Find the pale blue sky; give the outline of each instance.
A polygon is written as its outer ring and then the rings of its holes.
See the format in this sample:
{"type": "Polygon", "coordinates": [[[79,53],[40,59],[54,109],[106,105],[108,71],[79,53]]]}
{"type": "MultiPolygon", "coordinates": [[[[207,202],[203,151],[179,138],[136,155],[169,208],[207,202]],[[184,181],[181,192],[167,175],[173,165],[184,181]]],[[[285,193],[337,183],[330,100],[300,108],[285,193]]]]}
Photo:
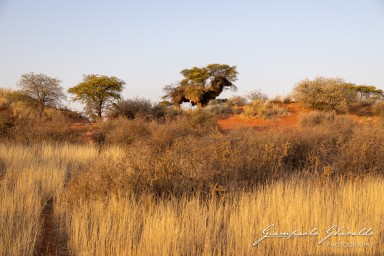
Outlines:
{"type": "Polygon", "coordinates": [[[299,80],[318,76],[341,77],[352,83],[374,85],[384,90],[384,0],[379,0],[259,1],[193,0],[173,0],[111,1],[69,0],[62,1],[46,0],[0,0],[0,87],[14,88],[21,75],[30,72],[41,73],[61,79],[66,90],[81,81],[83,74],[98,74],[118,77],[127,82],[124,97],[146,97],[154,101],[161,100],[163,86],[182,79],[179,73],[182,69],[214,63],[237,65],[239,73],[237,84],[239,90],[236,94],[241,95],[254,89],[259,89],[271,96],[288,94],[299,80]]]}

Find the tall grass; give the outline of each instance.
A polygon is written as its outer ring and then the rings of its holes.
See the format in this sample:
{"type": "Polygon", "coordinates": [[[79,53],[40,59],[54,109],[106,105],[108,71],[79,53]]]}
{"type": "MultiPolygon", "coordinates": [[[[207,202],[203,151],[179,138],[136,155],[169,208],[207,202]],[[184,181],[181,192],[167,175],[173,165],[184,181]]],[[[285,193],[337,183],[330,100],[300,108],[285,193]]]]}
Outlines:
{"type": "Polygon", "coordinates": [[[44,218],[53,218],[54,224],[51,231],[61,238],[61,246],[74,255],[282,255],[378,255],[383,251],[384,209],[379,198],[383,192],[384,146],[379,142],[384,140],[384,130],[381,126],[372,127],[359,124],[337,117],[317,122],[308,122],[305,127],[272,131],[241,130],[222,132],[208,116],[200,113],[155,123],[141,120],[125,120],[120,128],[115,124],[110,127],[102,127],[100,133],[105,139],[98,145],[44,144],[35,143],[28,145],[0,144],[0,226],[0,255],[31,255],[39,253],[37,249],[46,235],[44,218]],[[329,242],[370,242],[373,246],[362,248],[336,248],[317,242],[333,224],[343,226],[357,232],[362,228],[373,228],[374,236],[329,238],[329,242]],[[308,231],[318,227],[319,236],[287,239],[266,239],[256,246],[251,246],[262,234],[262,229],[273,223],[279,232],[308,231]],[[53,211],[52,216],[44,216],[43,211],[48,205],[53,211]],[[136,129],[146,129],[145,133],[136,129]]]}
{"type": "Polygon", "coordinates": [[[35,244],[38,239],[40,227],[40,216],[41,202],[39,190],[36,183],[32,180],[31,170],[26,169],[20,172],[21,176],[15,181],[10,178],[3,179],[0,183],[0,200],[1,204],[0,211],[0,255],[33,255],[35,244]]]}
{"type": "Polygon", "coordinates": [[[384,238],[383,227],[384,208],[379,202],[384,189],[383,180],[371,179],[352,181],[337,180],[337,182],[323,181],[321,185],[314,181],[292,179],[288,181],[281,181],[246,192],[232,193],[220,198],[203,199],[197,195],[189,197],[156,200],[150,197],[144,197],[139,200],[129,197],[114,196],[105,200],[96,200],[78,201],[69,208],[67,204],[59,205],[64,225],[69,235],[69,246],[73,255],[280,255],[377,255],[384,250],[382,239],[384,238]],[[279,232],[291,232],[295,230],[308,232],[317,227],[319,235],[315,237],[284,239],[266,239],[256,246],[252,244],[262,236],[262,230],[273,223],[279,232]],[[351,231],[359,231],[363,228],[373,228],[374,235],[369,237],[334,237],[319,245],[319,240],[325,237],[327,229],[335,225],[344,226],[351,231]],[[358,248],[333,248],[327,242],[364,242],[372,244],[372,246],[358,248]]]}
{"type": "Polygon", "coordinates": [[[90,160],[95,158],[97,151],[94,147],[89,146],[85,147],[66,145],[49,145],[45,144],[29,146],[21,146],[10,144],[0,144],[0,158],[2,173],[0,181],[0,200],[1,204],[0,211],[0,255],[33,255],[40,239],[42,232],[41,228],[42,222],[41,211],[47,206],[47,202],[55,198],[63,188],[66,177],[70,170],[78,168],[90,160]]]}

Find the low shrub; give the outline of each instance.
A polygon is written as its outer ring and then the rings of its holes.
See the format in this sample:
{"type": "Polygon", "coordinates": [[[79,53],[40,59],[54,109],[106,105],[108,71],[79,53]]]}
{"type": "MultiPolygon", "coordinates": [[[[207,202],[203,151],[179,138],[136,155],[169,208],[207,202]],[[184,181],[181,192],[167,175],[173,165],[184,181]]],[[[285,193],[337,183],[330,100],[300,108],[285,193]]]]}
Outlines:
{"type": "Polygon", "coordinates": [[[262,90],[253,90],[253,91],[248,92],[246,97],[252,102],[256,100],[260,100],[260,101],[264,102],[268,100],[268,96],[265,94],[260,91],[262,90]]]}
{"type": "Polygon", "coordinates": [[[120,116],[123,116],[129,119],[139,118],[152,119],[157,119],[164,118],[167,112],[168,107],[161,104],[154,105],[147,99],[136,98],[134,99],[130,99],[122,100],[114,104],[112,108],[107,112],[107,117],[112,118],[116,118],[120,116]]]}
{"type": "Polygon", "coordinates": [[[112,160],[103,156],[111,148],[105,145],[100,152],[100,159],[89,165],[78,178],[74,175],[78,189],[88,191],[88,195],[93,194],[89,190],[101,188],[99,194],[118,193],[132,193],[136,195],[148,194],[158,197],[173,195],[178,196],[198,193],[209,195],[213,187],[219,187],[226,191],[251,189],[261,183],[271,182],[298,174],[314,178],[330,177],[334,175],[352,177],[368,174],[382,175],[384,168],[382,157],[384,153],[384,146],[377,142],[384,141],[384,128],[355,123],[348,118],[326,114],[320,123],[311,121],[309,125],[294,128],[274,130],[256,131],[252,129],[240,129],[223,132],[211,125],[203,111],[192,111],[176,119],[163,122],[150,122],[140,119],[116,121],[116,127],[110,126],[106,129],[105,142],[111,145],[116,144],[121,150],[118,160],[112,160]]]}
{"type": "Polygon", "coordinates": [[[332,111],[331,112],[317,111],[311,111],[311,112],[304,114],[303,113],[300,117],[300,124],[304,126],[313,126],[322,124],[327,122],[331,122],[335,120],[336,116],[336,112],[332,111]]]}
{"type": "Polygon", "coordinates": [[[247,104],[247,99],[243,97],[239,96],[232,96],[234,97],[229,98],[227,102],[226,103],[228,106],[233,107],[241,107],[247,104]]]}
{"type": "Polygon", "coordinates": [[[338,113],[345,113],[349,112],[351,104],[356,101],[356,93],[350,89],[350,84],[345,82],[342,78],[334,78],[318,77],[313,80],[308,80],[308,79],[300,81],[294,88],[294,96],[296,101],[302,103],[308,107],[316,110],[329,111],[335,111],[338,113]]]}
{"type": "Polygon", "coordinates": [[[247,105],[243,107],[243,115],[247,117],[261,117],[267,119],[276,116],[288,115],[289,113],[287,109],[281,107],[277,104],[270,101],[262,102],[264,101],[259,100],[255,100],[249,105],[247,105]]]}
{"type": "Polygon", "coordinates": [[[375,115],[379,116],[384,117],[384,100],[379,100],[374,103],[372,107],[372,111],[374,114],[375,115]]]}
{"type": "Polygon", "coordinates": [[[221,103],[220,104],[216,104],[208,106],[207,109],[211,114],[216,115],[227,115],[234,114],[235,112],[232,107],[229,106],[225,104],[221,103]]]}

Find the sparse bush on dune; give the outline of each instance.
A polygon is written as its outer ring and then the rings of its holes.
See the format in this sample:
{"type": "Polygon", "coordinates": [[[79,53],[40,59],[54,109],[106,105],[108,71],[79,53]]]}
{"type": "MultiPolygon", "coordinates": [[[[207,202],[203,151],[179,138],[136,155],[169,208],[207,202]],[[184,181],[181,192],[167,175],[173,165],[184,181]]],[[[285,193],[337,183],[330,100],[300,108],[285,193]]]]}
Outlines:
{"type": "Polygon", "coordinates": [[[227,105],[228,104],[223,103],[219,103],[217,104],[211,104],[204,110],[208,111],[214,115],[219,116],[234,114],[235,112],[235,111],[232,107],[227,105]]]}
{"type": "Polygon", "coordinates": [[[277,104],[270,101],[254,100],[252,103],[243,107],[243,112],[242,114],[247,117],[261,117],[267,119],[273,116],[280,116],[287,115],[289,114],[288,110],[282,107],[277,104]]]}
{"type": "Polygon", "coordinates": [[[351,105],[356,99],[356,95],[350,88],[350,84],[346,83],[343,79],[339,78],[334,78],[318,77],[313,80],[306,79],[301,81],[295,86],[294,91],[294,97],[296,101],[304,104],[308,107],[318,110],[329,111],[335,111],[339,113],[347,113],[349,110],[351,105]]]}
{"type": "Polygon", "coordinates": [[[232,96],[234,97],[229,98],[227,102],[226,103],[228,106],[233,107],[242,107],[242,106],[246,105],[247,101],[248,100],[244,97],[238,96],[232,96]]]}
{"type": "Polygon", "coordinates": [[[313,111],[308,113],[300,115],[300,124],[304,126],[311,126],[318,125],[331,122],[336,119],[336,113],[333,111],[329,112],[321,111],[313,111]]]}
{"type": "Polygon", "coordinates": [[[260,91],[262,90],[255,90],[248,92],[246,96],[246,97],[252,102],[256,100],[260,100],[260,101],[264,102],[268,100],[268,96],[265,94],[260,91]]]}

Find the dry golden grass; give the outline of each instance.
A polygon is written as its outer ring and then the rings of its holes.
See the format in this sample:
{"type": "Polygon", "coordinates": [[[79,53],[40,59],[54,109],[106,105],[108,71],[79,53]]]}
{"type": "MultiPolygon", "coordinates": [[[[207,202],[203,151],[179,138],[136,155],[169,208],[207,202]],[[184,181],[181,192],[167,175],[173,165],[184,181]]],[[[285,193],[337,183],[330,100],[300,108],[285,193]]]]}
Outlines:
{"type": "Polygon", "coordinates": [[[96,200],[78,201],[70,207],[66,204],[58,205],[61,217],[69,238],[69,246],[73,255],[377,255],[384,250],[382,242],[384,237],[383,229],[384,208],[379,199],[384,191],[384,180],[367,178],[362,180],[315,181],[299,180],[280,181],[273,184],[264,186],[251,192],[232,193],[221,198],[203,199],[199,196],[163,199],[157,201],[150,197],[145,197],[138,200],[128,197],[113,196],[105,200],[96,200]],[[256,246],[252,244],[262,236],[262,230],[270,224],[275,224],[278,232],[293,232],[294,230],[310,232],[314,228],[318,228],[318,237],[282,239],[265,239],[256,246]],[[319,245],[319,240],[325,237],[327,229],[335,225],[344,226],[351,231],[359,231],[363,228],[373,228],[374,236],[364,237],[333,237],[319,245]],[[328,242],[365,242],[373,245],[365,248],[341,248],[331,247],[328,242]]]}
{"type": "MultiPolygon", "coordinates": [[[[264,185],[257,186],[251,190],[228,190],[213,198],[201,195],[158,197],[154,194],[131,195],[124,190],[127,176],[119,176],[124,172],[129,173],[132,167],[127,158],[137,157],[136,164],[147,159],[138,157],[147,151],[138,151],[135,156],[132,149],[111,146],[99,150],[93,145],[47,144],[37,144],[29,146],[0,144],[0,198],[1,202],[0,215],[1,228],[0,255],[33,255],[43,233],[41,212],[48,200],[53,199],[54,216],[56,223],[55,232],[67,240],[64,245],[72,255],[348,255],[380,255],[384,250],[384,207],[380,196],[384,193],[384,183],[382,178],[369,177],[344,180],[340,178],[329,180],[334,177],[331,167],[323,168],[331,171],[319,178],[292,176],[264,185]],[[274,223],[278,232],[308,231],[318,227],[319,236],[288,239],[266,239],[256,246],[251,245],[262,236],[262,229],[274,223]],[[352,231],[359,231],[363,228],[373,228],[373,237],[345,237],[331,238],[321,245],[317,242],[326,235],[326,230],[334,225],[344,226],[352,231]],[[73,190],[66,182],[76,180],[76,177],[84,177],[97,188],[103,192],[94,197],[82,197],[82,191],[73,190]],[[338,248],[328,246],[327,242],[357,242],[371,243],[372,247],[360,248],[338,248]],[[110,191],[104,189],[100,184],[117,188],[110,191]]],[[[163,164],[171,164],[176,155],[168,151],[173,158],[163,158],[169,155],[157,155],[157,169],[163,164]]],[[[213,157],[216,168],[222,165],[230,166],[231,162],[217,163],[222,157],[213,157]]],[[[373,153],[371,162],[361,158],[369,166],[379,166],[373,153]]],[[[220,137],[213,137],[218,144],[227,145],[226,139],[220,137]]],[[[200,152],[191,150],[186,153],[198,160],[200,152]]],[[[187,148],[175,141],[175,153],[187,148]]],[[[266,136],[270,142],[277,143],[281,140],[266,136]]],[[[181,158],[184,162],[188,159],[183,154],[181,158]]],[[[381,152],[381,148],[375,148],[375,152],[381,152]]],[[[81,190],[90,188],[78,186],[81,190]]],[[[191,139],[189,146],[195,145],[191,139]]],[[[277,151],[267,151],[268,155],[277,151]]],[[[147,162],[141,166],[149,166],[147,162]]],[[[215,152],[212,147],[210,154],[215,152]]],[[[372,143],[371,147],[379,144],[372,143]]]]}
{"type": "Polygon", "coordinates": [[[87,164],[90,160],[94,160],[97,154],[97,150],[92,146],[83,147],[67,145],[48,145],[20,146],[9,144],[0,144],[0,158],[2,173],[0,181],[0,199],[1,203],[0,212],[0,255],[32,255],[39,240],[41,224],[41,211],[45,206],[47,201],[56,197],[63,188],[68,170],[83,164],[87,164]]]}
{"type": "Polygon", "coordinates": [[[0,211],[0,255],[32,255],[33,253],[35,244],[38,239],[40,223],[40,216],[41,202],[39,194],[39,190],[35,183],[28,179],[32,177],[30,170],[24,170],[16,182],[9,179],[3,179],[0,183],[0,200],[1,204],[0,211]]]}

